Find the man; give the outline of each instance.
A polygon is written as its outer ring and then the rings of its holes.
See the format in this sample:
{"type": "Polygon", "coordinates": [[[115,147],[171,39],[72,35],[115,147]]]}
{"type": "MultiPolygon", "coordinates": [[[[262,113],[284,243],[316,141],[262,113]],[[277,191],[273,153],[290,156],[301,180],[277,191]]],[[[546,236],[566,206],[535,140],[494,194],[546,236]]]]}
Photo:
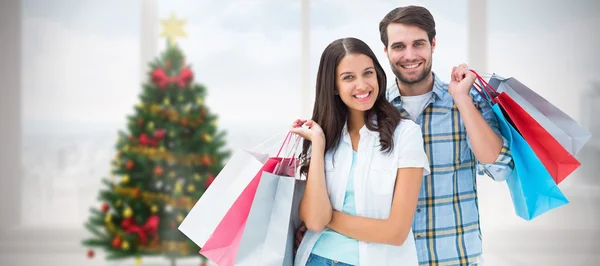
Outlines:
{"type": "Polygon", "coordinates": [[[486,174],[497,181],[504,181],[512,172],[513,164],[507,141],[500,134],[496,118],[490,107],[476,90],[461,90],[457,84],[467,82],[472,85],[476,77],[464,64],[453,69],[450,84],[445,84],[432,71],[432,55],[436,46],[434,18],[426,8],[415,6],[409,6],[393,9],[381,21],[379,27],[381,40],[384,45],[384,49],[396,78],[395,84],[388,88],[386,98],[406,116],[421,125],[424,142],[424,147],[430,162],[431,174],[424,177],[413,224],[413,228],[420,265],[482,265],[482,245],[477,198],[476,173],[486,174]]]}
{"type": "MultiPolygon", "coordinates": [[[[398,108],[404,117],[409,118],[421,125],[425,151],[429,159],[431,174],[424,177],[413,223],[413,230],[420,265],[458,265],[481,266],[483,262],[482,255],[482,245],[477,198],[476,173],[486,174],[496,181],[503,181],[512,173],[513,164],[507,141],[501,136],[495,115],[490,107],[475,90],[460,90],[470,86],[455,86],[460,83],[474,84],[475,76],[464,64],[453,69],[450,84],[443,83],[432,71],[432,57],[436,44],[435,20],[426,8],[415,6],[408,6],[392,10],[381,21],[379,27],[381,40],[392,70],[396,77],[395,84],[387,89],[387,99],[398,108]]],[[[300,228],[297,235],[297,244],[301,239],[304,228],[300,228]]]]}

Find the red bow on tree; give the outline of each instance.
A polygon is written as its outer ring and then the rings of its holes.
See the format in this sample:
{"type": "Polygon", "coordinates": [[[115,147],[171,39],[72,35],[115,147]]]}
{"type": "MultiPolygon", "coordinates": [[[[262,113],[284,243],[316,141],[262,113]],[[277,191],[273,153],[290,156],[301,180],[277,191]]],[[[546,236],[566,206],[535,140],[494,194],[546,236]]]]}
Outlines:
{"type": "Polygon", "coordinates": [[[152,80],[160,89],[165,90],[169,83],[175,83],[181,88],[185,88],[191,82],[193,78],[193,74],[191,70],[186,66],[178,75],[173,77],[171,76],[167,76],[165,72],[162,68],[156,68],[152,73],[152,80]]]}
{"type": "Polygon", "coordinates": [[[156,235],[158,228],[159,222],[160,220],[158,216],[152,215],[146,222],[142,227],[136,224],[133,218],[129,218],[124,220],[121,224],[121,226],[125,232],[130,233],[135,233],[138,235],[139,239],[142,244],[146,243],[149,235],[151,237],[156,235]]]}

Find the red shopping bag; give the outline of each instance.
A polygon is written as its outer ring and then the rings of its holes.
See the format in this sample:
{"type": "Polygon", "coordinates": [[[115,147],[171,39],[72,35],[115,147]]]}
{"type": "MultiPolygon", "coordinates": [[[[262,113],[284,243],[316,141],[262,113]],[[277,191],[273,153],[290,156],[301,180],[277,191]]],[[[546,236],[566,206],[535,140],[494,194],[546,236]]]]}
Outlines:
{"type": "MultiPolygon", "coordinates": [[[[275,157],[268,160],[236,200],[232,206],[225,215],[205,244],[201,249],[199,253],[220,266],[233,266],[237,255],[247,219],[262,175],[265,172],[276,174],[282,174],[280,171],[288,168],[279,168],[282,164],[289,165],[298,163],[294,158],[285,158],[275,157]]],[[[277,157],[286,144],[285,140],[277,155],[277,157]]],[[[287,135],[286,140],[291,139],[291,134],[287,135]]]]}
{"type": "Polygon", "coordinates": [[[491,96],[493,102],[499,104],[509,119],[509,121],[531,147],[536,155],[558,185],[562,181],[582,164],[570,154],[562,145],[516,102],[507,94],[503,92],[499,93],[474,71],[470,70],[476,74],[483,87],[487,95],[491,96]]]}

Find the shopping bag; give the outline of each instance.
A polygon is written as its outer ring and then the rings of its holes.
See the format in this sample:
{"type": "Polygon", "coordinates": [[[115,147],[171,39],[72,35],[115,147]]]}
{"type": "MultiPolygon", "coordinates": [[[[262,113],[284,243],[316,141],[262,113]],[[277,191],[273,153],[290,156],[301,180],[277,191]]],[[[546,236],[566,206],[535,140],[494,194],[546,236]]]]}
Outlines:
{"type": "Polygon", "coordinates": [[[254,178],[264,166],[268,158],[267,154],[256,153],[241,149],[237,149],[222,170],[180,224],[178,229],[196,244],[201,247],[204,246],[210,236],[242,192],[254,178]]]}
{"type": "Polygon", "coordinates": [[[293,247],[294,243],[294,233],[301,223],[298,213],[299,202],[304,192],[305,182],[285,175],[276,175],[264,172],[262,176],[247,220],[236,259],[235,266],[292,266],[294,261],[293,247]]]}
{"type": "Polygon", "coordinates": [[[504,92],[525,110],[529,114],[568,151],[571,155],[575,156],[590,139],[591,135],[590,131],[580,125],[579,123],[542,97],[513,77],[509,78],[502,78],[497,75],[493,75],[488,83],[500,93],[504,92]]]}
{"type": "Polygon", "coordinates": [[[505,113],[509,121],[531,147],[537,156],[551,175],[557,184],[561,182],[575,170],[580,166],[580,162],[571,154],[522,107],[518,104],[505,92],[499,92],[481,78],[484,91],[490,96],[492,100],[500,105],[505,113]]]}
{"type": "MultiPolygon", "coordinates": [[[[570,203],[560,190],[550,174],[529,144],[509,122],[503,106],[494,102],[484,89],[481,93],[491,106],[493,111],[497,118],[502,136],[507,139],[514,163],[514,168],[511,174],[506,180],[514,206],[516,214],[520,217],[526,220],[531,220],[536,217],[551,210],[566,204],[570,203]]],[[[481,83],[485,83],[485,81],[479,77],[481,83]]]]}
{"type": "MultiPolygon", "coordinates": [[[[268,159],[264,166],[256,175],[240,195],[231,208],[223,218],[207,241],[205,245],[201,247],[200,253],[210,260],[221,266],[225,266],[234,265],[235,259],[237,255],[246,221],[259,184],[262,173],[275,173],[280,174],[285,172],[288,169],[280,166],[284,165],[289,166],[295,165],[296,160],[292,158],[273,157],[268,159]]],[[[285,140],[276,156],[279,156],[285,146],[294,149],[298,144],[300,139],[296,137],[296,141],[292,146],[290,143],[292,137],[291,133],[286,137],[287,143],[285,140]]]]}

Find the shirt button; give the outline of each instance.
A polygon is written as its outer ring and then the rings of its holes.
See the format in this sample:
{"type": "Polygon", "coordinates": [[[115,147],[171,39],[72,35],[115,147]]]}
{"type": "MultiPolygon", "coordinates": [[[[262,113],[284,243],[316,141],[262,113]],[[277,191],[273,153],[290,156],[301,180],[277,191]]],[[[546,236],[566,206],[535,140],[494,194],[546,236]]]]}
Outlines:
{"type": "Polygon", "coordinates": [[[419,235],[417,235],[416,238],[419,239],[422,237],[419,235]]]}
{"type": "Polygon", "coordinates": [[[417,210],[417,213],[420,213],[421,211],[421,209],[419,207],[417,210]]]}
{"type": "Polygon", "coordinates": [[[336,264],[339,262],[337,260],[333,260],[333,263],[336,264]]]}

